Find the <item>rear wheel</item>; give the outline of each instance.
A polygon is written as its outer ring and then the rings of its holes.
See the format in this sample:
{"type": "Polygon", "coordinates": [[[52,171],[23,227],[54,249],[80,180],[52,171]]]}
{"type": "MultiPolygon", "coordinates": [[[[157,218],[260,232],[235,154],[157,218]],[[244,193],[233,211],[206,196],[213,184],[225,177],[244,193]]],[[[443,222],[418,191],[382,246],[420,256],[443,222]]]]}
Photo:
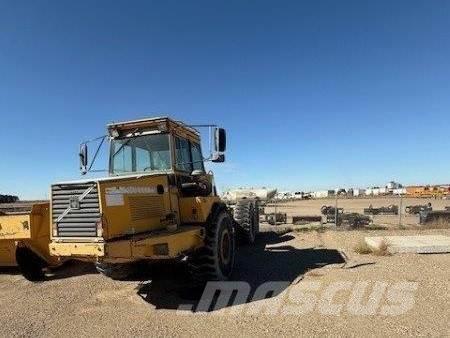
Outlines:
{"type": "Polygon", "coordinates": [[[229,214],[224,209],[213,215],[210,223],[206,227],[205,246],[196,251],[188,260],[188,264],[191,274],[195,281],[200,282],[227,280],[231,275],[233,271],[235,258],[235,233],[232,220],[229,214]]]}
{"type": "Polygon", "coordinates": [[[239,224],[241,237],[244,243],[249,244],[253,244],[259,231],[259,206],[258,201],[253,200],[249,199],[243,199],[237,201],[234,211],[234,217],[235,221],[239,224]]]}
{"type": "Polygon", "coordinates": [[[29,281],[36,282],[45,280],[45,274],[43,268],[47,267],[47,263],[40,257],[30,249],[26,247],[18,247],[16,250],[16,261],[23,276],[29,281]]]}

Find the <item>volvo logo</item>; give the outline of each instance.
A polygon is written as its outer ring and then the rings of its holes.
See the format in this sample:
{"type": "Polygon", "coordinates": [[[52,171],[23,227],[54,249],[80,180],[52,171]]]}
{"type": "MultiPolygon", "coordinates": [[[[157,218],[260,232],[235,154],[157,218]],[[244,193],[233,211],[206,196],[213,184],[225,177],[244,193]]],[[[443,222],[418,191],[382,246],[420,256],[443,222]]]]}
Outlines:
{"type": "Polygon", "coordinates": [[[69,208],[73,210],[80,209],[80,201],[78,196],[71,196],[69,200],[69,208]]]}
{"type": "Polygon", "coordinates": [[[71,196],[69,199],[69,205],[67,209],[57,218],[56,223],[59,223],[71,210],[75,210],[80,209],[80,203],[95,187],[95,185],[91,186],[85,190],[81,196],[71,196]]]}

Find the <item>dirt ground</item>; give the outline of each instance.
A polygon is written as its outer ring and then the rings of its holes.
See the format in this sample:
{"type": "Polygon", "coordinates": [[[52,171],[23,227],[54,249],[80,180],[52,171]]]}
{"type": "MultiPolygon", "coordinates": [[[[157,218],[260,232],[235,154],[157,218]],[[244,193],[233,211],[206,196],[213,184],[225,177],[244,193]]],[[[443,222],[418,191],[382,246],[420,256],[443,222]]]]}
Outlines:
{"type": "Polygon", "coordinates": [[[195,307],[203,291],[188,286],[182,263],[145,268],[130,281],[114,281],[96,273],[91,264],[74,262],[60,269],[47,282],[34,284],[25,280],[14,270],[5,270],[0,273],[0,300],[1,336],[183,336],[296,336],[300,335],[317,336],[450,336],[449,282],[450,278],[450,254],[376,256],[356,254],[353,249],[366,235],[450,234],[450,230],[399,230],[300,232],[277,234],[268,229],[259,238],[254,247],[240,247],[233,280],[242,282],[250,288],[250,300],[221,306],[216,311],[204,312],[195,307]],[[363,287],[362,303],[366,304],[381,285],[381,297],[374,303],[371,311],[359,311],[353,293],[363,287]],[[268,299],[255,300],[258,288],[268,281],[278,281],[277,292],[264,294],[268,299]],[[408,306],[395,316],[385,309],[402,302],[408,306]],[[176,310],[184,304],[193,305],[197,312],[190,310],[176,310]],[[398,290],[405,284],[410,291],[399,295],[398,290]],[[329,299],[329,290],[338,290],[334,298],[329,299]],[[306,295],[300,292],[310,288],[306,295]]]}
{"type": "MultiPolygon", "coordinates": [[[[371,204],[375,208],[392,205],[397,205],[402,212],[401,219],[399,215],[379,215],[373,216],[373,223],[379,225],[396,226],[400,223],[405,226],[419,224],[419,216],[405,214],[405,207],[412,205],[424,205],[431,203],[433,210],[444,210],[448,205],[450,208],[450,200],[423,198],[412,198],[386,197],[377,197],[375,198],[358,198],[348,199],[340,198],[337,202],[339,208],[344,208],[344,212],[348,212],[363,213],[364,208],[368,208],[371,204]]],[[[317,199],[313,200],[306,200],[279,202],[275,205],[278,212],[285,212],[289,218],[293,216],[307,216],[320,215],[320,209],[323,205],[327,205],[335,206],[337,200],[333,199],[317,199]]],[[[266,208],[266,212],[275,212],[274,203],[271,206],[266,208]]]]}

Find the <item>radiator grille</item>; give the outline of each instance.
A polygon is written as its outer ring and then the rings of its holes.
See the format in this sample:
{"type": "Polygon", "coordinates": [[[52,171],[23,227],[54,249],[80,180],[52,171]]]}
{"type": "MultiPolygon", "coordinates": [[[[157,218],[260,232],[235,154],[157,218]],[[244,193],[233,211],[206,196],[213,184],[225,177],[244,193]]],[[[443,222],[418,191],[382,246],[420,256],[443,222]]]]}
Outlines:
{"type": "Polygon", "coordinates": [[[165,214],[163,201],[162,197],[158,196],[130,196],[129,199],[131,218],[132,221],[136,221],[156,217],[160,217],[165,214]]]}
{"type": "Polygon", "coordinates": [[[100,219],[100,210],[97,186],[95,182],[83,184],[57,185],[52,186],[52,218],[53,222],[56,226],[58,237],[97,237],[97,223],[100,219]],[[75,208],[71,208],[71,201],[80,199],[75,208]],[[86,196],[82,197],[83,193],[86,196]]]}

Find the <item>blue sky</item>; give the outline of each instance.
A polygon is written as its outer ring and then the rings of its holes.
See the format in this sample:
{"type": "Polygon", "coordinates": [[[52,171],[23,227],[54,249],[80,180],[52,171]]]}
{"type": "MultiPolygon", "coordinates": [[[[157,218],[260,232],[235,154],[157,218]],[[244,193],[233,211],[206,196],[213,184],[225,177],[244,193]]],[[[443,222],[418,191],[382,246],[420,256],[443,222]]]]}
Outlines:
{"type": "MultiPolygon", "coordinates": [[[[0,193],[14,193],[23,198],[47,197],[51,182],[79,177],[77,152],[80,141],[104,134],[107,122],[166,114],[190,123],[218,123],[228,129],[227,163],[213,167],[219,187],[268,185],[286,189],[316,189],[329,187],[381,185],[392,179],[407,183],[449,183],[450,112],[450,1],[333,1],[0,1],[0,130],[3,150],[0,163],[0,193]]],[[[97,167],[106,167],[106,161],[102,157],[97,167]]]]}

